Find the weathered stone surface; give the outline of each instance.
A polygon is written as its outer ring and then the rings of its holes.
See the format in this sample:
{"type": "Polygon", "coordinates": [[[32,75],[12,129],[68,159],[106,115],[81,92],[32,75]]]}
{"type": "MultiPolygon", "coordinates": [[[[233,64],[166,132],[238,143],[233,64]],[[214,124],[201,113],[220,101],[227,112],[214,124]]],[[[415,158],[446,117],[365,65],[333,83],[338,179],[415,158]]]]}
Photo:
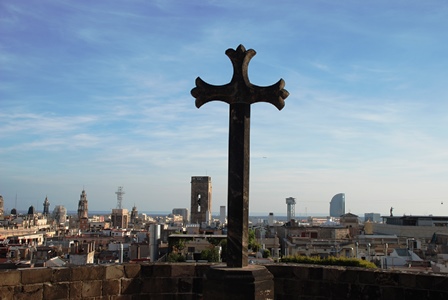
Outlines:
{"type": "Polygon", "coordinates": [[[172,264],[168,263],[165,263],[161,264],[155,264],[153,268],[153,272],[159,277],[170,277],[171,275],[172,268],[172,264]]]}
{"type": "Polygon", "coordinates": [[[0,271],[0,276],[1,280],[0,281],[0,286],[13,286],[17,285],[21,283],[21,275],[20,271],[14,270],[4,270],[0,271]]]}
{"type": "Polygon", "coordinates": [[[51,282],[54,283],[62,282],[66,282],[71,280],[71,269],[67,267],[59,267],[55,268],[52,268],[52,275],[51,282]]]}
{"type": "Polygon", "coordinates": [[[166,293],[170,294],[174,294],[177,293],[178,289],[178,280],[177,278],[165,277],[154,277],[152,278],[144,278],[142,284],[142,293],[161,294],[166,293]]]}
{"type": "Polygon", "coordinates": [[[19,292],[15,290],[16,288],[12,286],[1,286],[0,289],[0,299],[14,299],[14,295],[18,293],[19,292]]]}
{"type": "Polygon", "coordinates": [[[96,266],[84,266],[74,267],[72,268],[72,272],[71,279],[74,281],[82,281],[100,279],[104,279],[105,275],[106,266],[94,265],[96,266]]]}
{"type": "Polygon", "coordinates": [[[82,297],[82,281],[78,281],[74,282],[70,282],[70,289],[69,293],[70,299],[81,299],[82,297]]]}
{"type": "Polygon", "coordinates": [[[195,280],[191,277],[185,277],[181,278],[178,278],[178,285],[177,283],[179,293],[191,293],[193,290],[193,280],[195,280]]]}
{"type": "Polygon", "coordinates": [[[142,281],[139,279],[130,279],[124,278],[122,279],[121,280],[121,293],[125,295],[128,294],[139,294],[141,293],[142,285],[142,281]]]}
{"type": "Polygon", "coordinates": [[[52,269],[50,268],[31,268],[29,269],[24,269],[20,271],[22,275],[22,284],[24,285],[37,283],[50,282],[52,278],[52,269]]]}
{"type": "Polygon", "coordinates": [[[135,278],[140,276],[141,269],[141,265],[139,264],[125,264],[124,267],[124,271],[126,278],[135,278]]]}
{"type": "Polygon", "coordinates": [[[125,266],[121,265],[109,265],[111,266],[106,266],[105,271],[105,279],[119,279],[125,276],[125,274],[124,270],[125,266]]]}
{"type": "Polygon", "coordinates": [[[88,281],[84,281],[82,284],[82,297],[84,298],[93,297],[97,297],[101,296],[102,290],[102,281],[100,280],[90,280],[88,281]]]}
{"type": "Polygon", "coordinates": [[[41,284],[31,284],[27,285],[23,285],[22,288],[22,292],[18,295],[15,296],[15,299],[32,299],[39,300],[43,299],[43,285],[41,284]]]}
{"type": "Polygon", "coordinates": [[[144,278],[147,277],[152,277],[154,274],[154,264],[142,264],[144,265],[140,265],[140,276],[144,278]]]}
{"type": "Polygon", "coordinates": [[[204,299],[213,299],[252,300],[270,299],[274,299],[274,286],[273,275],[263,266],[251,265],[244,268],[212,267],[206,275],[203,293],[204,299]]]}
{"type": "Polygon", "coordinates": [[[323,267],[313,267],[308,269],[308,278],[311,280],[322,280],[323,278],[323,267]]]}
{"type": "Polygon", "coordinates": [[[102,286],[102,295],[105,296],[109,296],[117,295],[121,294],[120,287],[121,289],[121,281],[118,279],[111,279],[107,280],[104,280],[102,286]]]}
{"type": "Polygon", "coordinates": [[[68,299],[69,295],[69,291],[70,285],[67,281],[67,283],[62,283],[52,284],[50,283],[44,284],[43,289],[43,299],[68,299]]]}
{"type": "Polygon", "coordinates": [[[193,277],[195,274],[195,266],[197,265],[193,264],[189,263],[190,264],[184,264],[178,263],[180,264],[171,264],[171,277],[193,277]]]}

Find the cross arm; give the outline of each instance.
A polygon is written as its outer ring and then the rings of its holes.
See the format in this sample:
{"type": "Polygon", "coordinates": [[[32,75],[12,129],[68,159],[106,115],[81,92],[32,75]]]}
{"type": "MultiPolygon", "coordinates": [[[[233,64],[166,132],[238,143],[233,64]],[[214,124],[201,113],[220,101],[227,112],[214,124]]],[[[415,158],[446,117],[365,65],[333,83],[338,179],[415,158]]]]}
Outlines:
{"type": "Polygon", "coordinates": [[[216,100],[223,101],[229,104],[232,102],[233,94],[234,94],[233,87],[230,83],[220,86],[208,84],[199,77],[198,76],[195,82],[197,86],[191,90],[191,95],[196,99],[195,102],[196,107],[199,108],[204,104],[211,101],[216,100]]]}

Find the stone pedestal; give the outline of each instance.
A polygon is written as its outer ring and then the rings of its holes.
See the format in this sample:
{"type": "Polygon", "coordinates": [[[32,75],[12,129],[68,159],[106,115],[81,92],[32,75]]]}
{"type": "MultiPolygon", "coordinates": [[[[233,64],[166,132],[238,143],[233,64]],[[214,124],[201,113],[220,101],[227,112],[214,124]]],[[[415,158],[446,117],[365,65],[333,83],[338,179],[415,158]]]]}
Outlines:
{"type": "Polygon", "coordinates": [[[250,265],[242,268],[231,268],[224,266],[212,266],[205,275],[203,290],[203,299],[207,300],[211,299],[216,300],[222,299],[241,300],[261,300],[274,299],[274,277],[264,266],[256,265],[250,265]]]}

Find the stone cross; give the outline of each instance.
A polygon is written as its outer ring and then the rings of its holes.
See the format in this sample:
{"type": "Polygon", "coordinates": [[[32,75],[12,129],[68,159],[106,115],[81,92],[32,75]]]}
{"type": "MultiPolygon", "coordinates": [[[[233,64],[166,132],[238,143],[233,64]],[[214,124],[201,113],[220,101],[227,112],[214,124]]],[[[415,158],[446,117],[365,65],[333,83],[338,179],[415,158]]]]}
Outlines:
{"type": "Polygon", "coordinates": [[[290,95],[284,88],[285,82],[281,78],[277,83],[267,87],[256,86],[250,83],[248,76],[248,63],[256,53],[253,49],[246,50],[243,45],[239,45],[236,50],[228,49],[225,53],[231,60],[234,72],[230,83],[219,86],[211,85],[203,81],[199,76],[196,80],[196,87],[191,90],[192,97],[196,98],[195,103],[197,108],[210,101],[217,100],[230,104],[229,122],[228,169],[228,217],[227,248],[227,267],[234,268],[241,268],[248,265],[248,238],[249,182],[250,140],[250,104],[258,102],[267,102],[272,104],[280,110],[285,106],[284,100],[290,95]]]}

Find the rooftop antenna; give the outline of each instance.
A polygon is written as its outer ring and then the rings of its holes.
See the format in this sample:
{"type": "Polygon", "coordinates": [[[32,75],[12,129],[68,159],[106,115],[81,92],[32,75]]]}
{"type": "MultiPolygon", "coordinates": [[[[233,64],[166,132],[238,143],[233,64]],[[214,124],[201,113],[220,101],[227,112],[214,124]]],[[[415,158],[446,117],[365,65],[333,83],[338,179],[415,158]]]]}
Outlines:
{"type": "Polygon", "coordinates": [[[123,187],[121,186],[119,186],[117,192],[114,193],[117,195],[117,208],[120,209],[122,208],[123,193],[124,194],[126,193],[123,191],[123,187]]]}

